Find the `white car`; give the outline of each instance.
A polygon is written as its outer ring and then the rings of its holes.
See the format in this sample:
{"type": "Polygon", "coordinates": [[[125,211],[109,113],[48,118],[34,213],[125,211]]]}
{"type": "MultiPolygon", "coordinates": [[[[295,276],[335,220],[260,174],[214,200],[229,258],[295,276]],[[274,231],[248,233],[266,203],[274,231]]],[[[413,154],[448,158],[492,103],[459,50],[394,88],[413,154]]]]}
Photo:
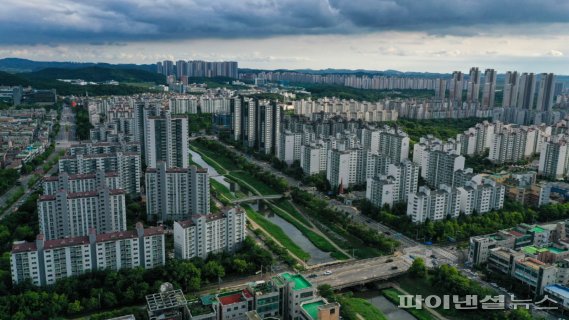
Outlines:
{"type": "Polygon", "coordinates": [[[332,273],[332,271],[330,270],[328,270],[324,272],[323,275],[331,275],[332,273]]]}
{"type": "Polygon", "coordinates": [[[489,284],[493,287],[497,287],[499,286],[495,283],[491,283],[489,284]]]}

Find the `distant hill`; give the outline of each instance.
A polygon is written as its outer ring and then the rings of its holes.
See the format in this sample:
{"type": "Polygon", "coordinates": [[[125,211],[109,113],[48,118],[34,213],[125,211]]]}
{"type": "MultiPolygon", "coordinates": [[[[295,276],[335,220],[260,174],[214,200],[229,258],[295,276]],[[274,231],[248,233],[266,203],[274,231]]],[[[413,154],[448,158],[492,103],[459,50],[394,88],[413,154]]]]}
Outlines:
{"type": "Polygon", "coordinates": [[[66,62],[34,61],[26,59],[14,58],[5,58],[0,60],[0,71],[15,72],[32,72],[48,68],[54,68],[75,69],[96,66],[117,69],[137,69],[152,72],[156,72],[156,66],[153,64],[144,64],[140,65],[136,64],[113,64],[103,63],[81,62],[66,62]]]}
{"type": "Polygon", "coordinates": [[[30,85],[30,82],[26,79],[23,78],[18,75],[0,71],[0,86],[17,86],[19,85],[26,86],[30,85]]]}
{"type": "Polygon", "coordinates": [[[34,72],[17,74],[21,77],[30,80],[45,80],[68,79],[81,79],[94,82],[102,82],[110,80],[113,80],[121,82],[151,82],[159,84],[165,83],[165,77],[160,74],[137,69],[125,69],[109,68],[97,66],[69,69],[61,68],[47,68],[34,72]]]}

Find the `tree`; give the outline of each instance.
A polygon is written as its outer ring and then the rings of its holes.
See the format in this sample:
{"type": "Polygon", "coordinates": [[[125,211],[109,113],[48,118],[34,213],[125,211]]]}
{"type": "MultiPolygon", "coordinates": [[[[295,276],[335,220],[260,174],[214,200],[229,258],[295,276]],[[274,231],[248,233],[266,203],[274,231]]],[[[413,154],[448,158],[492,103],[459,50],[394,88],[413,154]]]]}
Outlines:
{"type": "Polygon", "coordinates": [[[324,284],[317,287],[318,291],[319,294],[330,302],[332,302],[336,301],[335,295],[333,290],[331,286],[328,284],[324,284]]]}
{"type": "Polygon", "coordinates": [[[408,270],[412,277],[421,278],[425,278],[427,275],[427,270],[424,259],[420,258],[415,258],[411,266],[408,270]]]}
{"type": "Polygon", "coordinates": [[[214,260],[211,260],[205,264],[203,270],[205,275],[207,279],[212,280],[217,280],[217,279],[225,276],[225,271],[222,265],[218,262],[214,260]]]}
{"type": "Polygon", "coordinates": [[[82,307],[80,303],[80,301],[76,300],[73,302],[68,304],[67,313],[69,314],[73,314],[81,312],[83,308],[82,307]]]}
{"type": "Polygon", "coordinates": [[[516,309],[511,311],[508,317],[509,320],[529,320],[533,319],[531,314],[530,313],[527,309],[519,308],[521,309],[516,309]]]}
{"type": "Polygon", "coordinates": [[[248,269],[248,265],[246,261],[242,259],[237,258],[233,260],[233,269],[239,273],[244,273],[248,269]]]}

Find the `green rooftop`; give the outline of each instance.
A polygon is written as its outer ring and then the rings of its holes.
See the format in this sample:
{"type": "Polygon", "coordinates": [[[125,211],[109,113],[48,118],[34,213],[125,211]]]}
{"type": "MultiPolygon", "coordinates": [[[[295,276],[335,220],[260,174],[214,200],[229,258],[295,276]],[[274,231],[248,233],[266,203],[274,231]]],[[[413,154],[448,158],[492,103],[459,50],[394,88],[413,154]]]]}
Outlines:
{"type": "Polygon", "coordinates": [[[522,249],[524,253],[532,255],[537,254],[539,253],[548,251],[548,249],[544,248],[538,248],[534,246],[525,246],[527,247],[523,247],[522,249]]]}
{"type": "Polygon", "coordinates": [[[284,273],[285,274],[282,274],[283,278],[288,282],[294,282],[294,286],[293,290],[301,290],[312,287],[311,283],[307,280],[301,275],[297,274],[292,275],[288,273],[284,273]]]}
{"type": "Polygon", "coordinates": [[[557,254],[563,252],[567,251],[566,250],[553,247],[548,247],[547,249],[553,253],[557,254]]]}
{"type": "Polygon", "coordinates": [[[305,311],[311,318],[315,320],[318,319],[318,307],[325,304],[324,301],[320,300],[314,302],[303,304],[302,307],[305,311]]]}
{"type": "Polygon", "coordinates": [[[538,226],[533,227],[535,228],[530,229],[530,232],[540,233],[545,231],[544,229],[538,226]]]}

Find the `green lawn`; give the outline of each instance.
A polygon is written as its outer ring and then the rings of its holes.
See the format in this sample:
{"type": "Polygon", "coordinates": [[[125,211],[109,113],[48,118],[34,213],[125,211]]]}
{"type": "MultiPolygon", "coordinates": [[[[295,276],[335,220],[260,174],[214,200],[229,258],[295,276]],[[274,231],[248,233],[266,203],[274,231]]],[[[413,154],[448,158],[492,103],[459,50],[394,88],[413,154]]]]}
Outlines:
{"type": "Polygon", "coordinates": [[[284,199],[280,199],[274,202],[280,208],[284,210],[301,222],[310,227],[312,225],[301,213],[296,210],[290,202],[289,200],[284,199]]]}
{"type": "MultiPolygon", "coordinates": [[[[434,320],[438,319],[430,313],[424,309],[418,309],[410,308],[408,309],[404,309],[408,312],[413,315],[416,319],[421,320],[434,320]]],[[[397,289],[392,288],[388,289],[382,290],[382,294],[389,300],[396,305],[399,305],[400,300],[399,296],[404,294],[397,289]]]]}
{"type": "Polygon", "coordinates": [[[386,316],[378,309],[365,299],[359,298],[350,297],[342,296],[338,296],[338,301],[341,305],[341,313],[344,319],[351,320],[359,320],[356,314],[358,314],[366,320],[387,320],[386,316]]]}
{"type": "Polygon", "coordinates": [[[196,141],[190,144],[190,148],[195,151],[199,153],[207,163],[211,165],[217,170],[221,173],[227,170],[228,171],[238,170],[240,169],[235,162],[231,159],[223,155],[214,152],[202,146],[199,142],[196,141]],[[221,167],[222,165],[221,172],[218,168],[219,166],[211,161],[211,159],[215,160],[221,167]]]}
{"type": "Polygon", "coordinates": [[[263,195],[268,195],[279,194],[279,192],[275,191],[273,188],[249,175],[248,173],[240,171],[236,171],[238,172],[230,172],[228,176],[245,182],[255,189],[263,195]]]}
{"type": "Polygon", "coordinates": [[[215,180],[210,178],[210,185],[213,190],[217,193],[218,198],[220,198],[219,200],[227,204],[236,199],[235,197],[226,186],[215,180]]]}
{"type": "MultiPolygon", "coordinates": [[[[420,278],[413,278],[405,276],[397,281],[400,287],[411,294],[421,295],[425,297],[429,295],[437,295],[441,297],[448,293],[436,287],[431,286],[428,279],[420,278]]],[[[450,310],[446,310],[442,308],[437,308],[436,311],[447,317],[451,319],[463,320],[476,320],[481,318],[485,314],[480,312],[472,311],[456,310],[452,308],[452,303],[450,310]]]]}
{"type": "Polygon", "coordinates": [[[241,205],[247,211],[247,216],[265,230],[269,234],[273,237],[282,245],[293,254],[304,261],[310,260],[310,255],[301,248],[293,241],[285,233],[281,228],[270,221],[257,212],[247,205],[241,205]]]}

